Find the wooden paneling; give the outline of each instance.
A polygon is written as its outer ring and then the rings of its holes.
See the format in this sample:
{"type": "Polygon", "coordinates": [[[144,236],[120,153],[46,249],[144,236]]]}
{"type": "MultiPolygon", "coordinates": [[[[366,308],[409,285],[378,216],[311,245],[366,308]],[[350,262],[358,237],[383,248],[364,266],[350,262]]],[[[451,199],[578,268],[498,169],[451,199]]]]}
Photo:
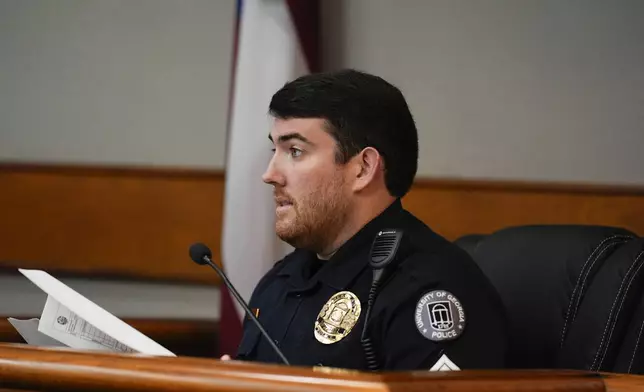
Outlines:
{"type": "MultiPolygon", "coordinates": [[[[123,319],[126,323],[177,355],[212,358],[216,356],[218,352],[217,346],[218,322],[205,320],[181,320],[159,319],[123,319]]],[[[24,343],[23,339],[3,315],[0,319],[0,343],[24,343]]],[[[26,319],[31,317],[15,317],[26,319]]]]}
{"type": "Polygon", "coordinates": [[[98,275],[110,277],[126,277],[210,283],[218,282],[216,274],[205,271],[188,258],[188,248],[194,241],[202,241],[210,245],[214,252],[219,249],[223,201],[223,175],[219,172],[208,172],[172,170],[10,165],[4,165],[0,170],[0,260],[4,266],[45,269],[51,272],[70,272],[81,275],[98,275]]]}
{"type": "MultiPolygon", "coordinates": [[[[39,268],[58,273],[204,283],[218,283],[216,276],[190,262],[187,252],[189,245],[196,241],[208,242],[219,262],[224,183],[223,173],[215,171],[175,170],[152,168],[105,168],[0,164],[0,264],[8,268],[39,268]]],[[[537,224],[595,224],[621,226],[644,235],[644,188],[637,188],[559,184],[419,179],[403,202],[406,207],[438,232],[452,240],[466,234],[486,233],[512,225],[537,224]]]]}
{"type": "Polygon", "coordinates": [[[467,234],[492,232],[508,226],[536,224],[573,224],[619,226],[629,229],[640,235],[644,235],[644,187],[592,186],[588,185],[483,181],[419,180],[404,200],[405,207],[414,213],[436,231],[451,240],[467,234]]]}

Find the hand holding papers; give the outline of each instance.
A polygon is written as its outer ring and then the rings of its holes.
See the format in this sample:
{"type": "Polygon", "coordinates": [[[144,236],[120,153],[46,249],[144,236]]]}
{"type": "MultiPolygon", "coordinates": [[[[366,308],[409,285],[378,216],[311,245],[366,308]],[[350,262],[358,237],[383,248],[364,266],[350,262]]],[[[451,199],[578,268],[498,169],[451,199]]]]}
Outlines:
{"type": "Polygon", "coordinates": [[[49,295],[40,320],[36,319],[24,320],[8,319],[29,344],[42,345],[64,345],[79,349],[104,350],[128,353],[138,353],[163,356],[175,356],[174,354],[61,282],[44,271],[19,269],[22,274],[49,295]]]}

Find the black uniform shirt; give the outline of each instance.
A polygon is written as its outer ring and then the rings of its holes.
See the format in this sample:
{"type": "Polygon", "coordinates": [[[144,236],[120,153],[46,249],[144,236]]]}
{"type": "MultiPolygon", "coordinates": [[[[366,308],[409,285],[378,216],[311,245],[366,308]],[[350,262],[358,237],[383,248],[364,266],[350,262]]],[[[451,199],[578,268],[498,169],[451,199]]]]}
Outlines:
{"type": "MultiPolygon", "coordinates": [[[[468,254],[434,232],[402,207],[398,200],[370,222],[348,241],[328,260],[319,260],[313,252],[297,249],[278,262],[260,281],[254,291],[249,305],[259,313],[259,320],[292,365],[312,366],[316,365],[368,370],[361,339],[373,274],[369,262],[371,246],[378,232],[385,229],[403,230],[403,240],[398,250],[395,268],[380,288],[369,318],[368,333],[372,340],[380,368],[384,370],[430,369],[445,355],[451,362],[448,368],[503,368],[507,336],[505,316],[498,294],[468,254]],[[313,332],[322,309],[334,294],[345,291],[353,293],[360,302],[361,310],[356,323],[346,336],[330,344],[320,343],[313,332]]],[[[279,363],[280,359],[249,319],[244,321],[244,332],[236,359],[279,363]]]]}

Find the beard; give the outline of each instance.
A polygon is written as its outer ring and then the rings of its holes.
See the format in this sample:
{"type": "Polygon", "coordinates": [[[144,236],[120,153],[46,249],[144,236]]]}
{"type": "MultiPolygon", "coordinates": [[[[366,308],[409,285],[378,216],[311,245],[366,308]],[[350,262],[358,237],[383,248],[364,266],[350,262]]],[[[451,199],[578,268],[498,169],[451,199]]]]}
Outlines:
{"type": "Polygon", "coordinates": [[[276,189],[275,193],[288,198],[291,202],[292,206],[285,216],[278,216],[275,227],[277,236],[290,245],[296,248],[306,249],[318,253],[323,253],[332,242],[346,220],[349,205],[348,198],[343,194],[344,182],[342,176],[336,176],[332,182],[322,184],[312,191],[295,200],[288,195],[280,192],[276,189]]]}

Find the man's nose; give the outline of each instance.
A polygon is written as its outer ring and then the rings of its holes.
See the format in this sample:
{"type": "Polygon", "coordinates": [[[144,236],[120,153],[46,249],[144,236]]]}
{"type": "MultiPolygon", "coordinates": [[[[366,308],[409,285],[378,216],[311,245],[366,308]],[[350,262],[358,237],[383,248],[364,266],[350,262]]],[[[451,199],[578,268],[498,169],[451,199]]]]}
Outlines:
{"type": "Polygon", "coordinates": [[[279,171],[276,163],[273,157],[269,162],[265,172],[262,174],[262,179],[265,183],[273,185],[278,185],[283,186],[283,175],[279,171]]]}

